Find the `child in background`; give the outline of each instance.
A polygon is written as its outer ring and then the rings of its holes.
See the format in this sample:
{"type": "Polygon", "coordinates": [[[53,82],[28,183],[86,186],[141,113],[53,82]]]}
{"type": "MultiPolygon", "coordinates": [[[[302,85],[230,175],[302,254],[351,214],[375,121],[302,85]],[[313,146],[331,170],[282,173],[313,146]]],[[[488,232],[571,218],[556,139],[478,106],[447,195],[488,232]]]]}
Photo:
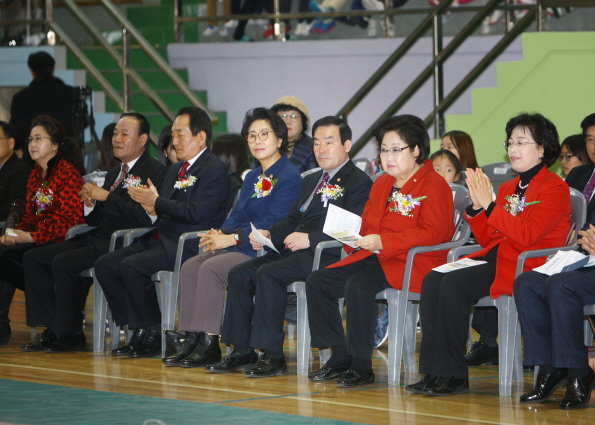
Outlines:
{"type": "Polygon", "coordinates": [[[444,178],[447,183],[455,183],[464,185],[464,181],[461,177],[461,169],[459,160],[450,150],[442,149],[431,155],[430,160],[432,160],[434,170],[444,178]]]}

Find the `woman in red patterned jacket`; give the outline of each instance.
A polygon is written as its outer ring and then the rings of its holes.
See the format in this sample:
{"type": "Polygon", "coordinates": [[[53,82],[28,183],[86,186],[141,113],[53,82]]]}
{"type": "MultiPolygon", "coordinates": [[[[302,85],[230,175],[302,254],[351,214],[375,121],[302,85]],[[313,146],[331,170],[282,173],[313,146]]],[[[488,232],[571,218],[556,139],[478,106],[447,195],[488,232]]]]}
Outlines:
{"type": "Polygon", "coordinates": [[[49,116],[41,115],[33,120],[29,137],[27,141],[30,155],[36,164],[28,179],[26,212],[18,228],[0,238],[0,345],[7,344],[11,334],[8,316],[8,311],[16,288],[24,290],[23,257],[26,252],[39,246],[63,241],[68,228],[74,225],[83,223],[82,208],[78,194],[84,182],[81,177],[82,157],[80,147],[65,137],[63,125],[49,116]]]}

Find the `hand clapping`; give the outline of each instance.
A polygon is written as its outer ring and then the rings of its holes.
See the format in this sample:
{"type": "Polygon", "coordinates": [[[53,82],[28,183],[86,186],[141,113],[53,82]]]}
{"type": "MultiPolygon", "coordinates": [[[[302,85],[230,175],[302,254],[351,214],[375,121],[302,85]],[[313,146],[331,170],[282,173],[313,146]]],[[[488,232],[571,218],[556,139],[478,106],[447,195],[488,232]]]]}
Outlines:
{"type": "Polygon", "coordinates": [[[488,177],[483,172],[480,167],[475,170],[468,168],[466,171],[466,181],[470,194],[474,209],[487,209],[492,201],[492,187],[488,177]]]}

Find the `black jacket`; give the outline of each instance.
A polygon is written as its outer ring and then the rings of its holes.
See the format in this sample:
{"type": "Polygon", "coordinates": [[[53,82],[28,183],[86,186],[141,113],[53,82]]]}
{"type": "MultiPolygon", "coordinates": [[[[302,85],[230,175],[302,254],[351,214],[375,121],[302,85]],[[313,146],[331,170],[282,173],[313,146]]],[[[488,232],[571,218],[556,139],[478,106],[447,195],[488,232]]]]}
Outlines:
{"type": "Polygon", "coordinates": [[[0,169],[0,221],[5,221],[8,215],[12,203],[18,199],[26,199],[27,183],[31,169],[28,164],[13,153],[0,169]]]}
{"type": "MultiPolygon", "coordinates": [[[[569,173],[565,181],[569,186],[582,192],[587,184],[592,175],[595,168],[595,164],[591,163],[592,164],[587,164],[576,167],[569,173]]],[[[594,217],[593,212],[595,209],[595,197],[594,195],[588,203],[587,208],[587,223],[591,223],[594,217]]]]}

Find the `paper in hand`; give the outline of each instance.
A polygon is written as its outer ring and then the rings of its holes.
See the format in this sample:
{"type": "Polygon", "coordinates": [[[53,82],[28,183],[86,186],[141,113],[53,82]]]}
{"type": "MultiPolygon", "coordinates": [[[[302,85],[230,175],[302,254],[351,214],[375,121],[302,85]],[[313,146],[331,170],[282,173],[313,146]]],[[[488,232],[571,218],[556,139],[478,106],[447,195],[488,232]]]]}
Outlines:
{"type": "Polygon", "coordinates": [[[254,238],[257,242],[262,244],[268,247],[278,253],[280,252],[275,248],[275,247],[270,239],[267,238],[258,231],[252,223],[250,223],[251,225],[252,233],[254,238]]]}
{"type": "Polygon", "coordinates": [[[16,232],[11,228],[6,228],[5,235],[13,237],[17,237],[18,236],[16,232]]]}
{"type": "Polygon", "coordinates": [[[441,273],[447,273],[453,271],[475,266],[482,264],[486,264],[486,261],[479,260],[475,260],[468,258],[464,258],[454,262],[448,263],[438,267],[431,269],[441,273]]]}

